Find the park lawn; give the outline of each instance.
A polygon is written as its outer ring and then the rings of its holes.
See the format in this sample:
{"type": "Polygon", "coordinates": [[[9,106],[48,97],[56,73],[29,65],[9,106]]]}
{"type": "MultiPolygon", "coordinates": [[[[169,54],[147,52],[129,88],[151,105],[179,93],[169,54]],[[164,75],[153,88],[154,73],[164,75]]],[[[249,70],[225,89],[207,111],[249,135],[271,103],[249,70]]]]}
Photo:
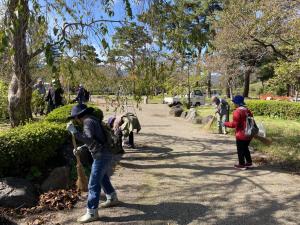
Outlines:
{"type": "MultiPolygon", "coordinates": [[[[262,122],[266,129],[266,133],[267,137],[272,139],[273,142],[271,146],[265,146],[260,142],[255,140],[250,144],[257,150],[266,153],[272,157],[274,161],[279,162],[282,166],[294,171],[300,171],[300,122],[292,120],[286,120],[266,117],[264,116],[256,116],[255,119],[258,124],[262,122]]],[[[202,106],[198,108],[198,112],[201,117],[205,117],[209,115],[213,115],[215,110],[213,106],[202,106]]],[[[217,132],[217,126],[218,125],[214,124],[211,129],[213,132],[217,132]]],[[[234,135],[233,129],[231,129],[230,134],[234,135]]],[[[232,120],[232,114],[229,119],[232,120]]]]}
{"type": "Polygon", "coordinates": [[[162,95],[159,95],[155,96],[150,96],[148,102],[148,104],[161,104],[163,101],[163,96],[162,95]]]}
{"type": "Polygon", "coordinates": [[[273,142],[271,146],[266,146],[260,143],[259,141],[255,140],[252,143],[255,149],[269,154],[275,158],[282,166],[286,167],[291,170],[300,171],[300,122],[289,120],[276,119],[260,116],[255,117],[257,123],[262,122],[266,129],[266,135],[271,138],[273,142]]]}

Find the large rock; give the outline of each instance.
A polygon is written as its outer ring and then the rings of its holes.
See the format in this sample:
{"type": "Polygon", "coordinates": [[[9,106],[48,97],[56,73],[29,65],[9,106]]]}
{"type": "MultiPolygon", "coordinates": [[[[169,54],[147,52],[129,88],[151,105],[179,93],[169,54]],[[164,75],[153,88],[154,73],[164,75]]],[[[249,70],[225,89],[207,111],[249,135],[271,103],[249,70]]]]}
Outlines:
{"type": "Polygon", "coordinates": [[[58,167],[53,170],[48,177],[43,183],[41,186],[41,190],[44,192],[46,192],[52,190],[65,189],[69,188],[70,184],[70,169],[67,167],[58,167]]]}
{"type": "Polygon", "coordinates": [[[176,117],[180,117],[183,112],[183,109],[179,106],[175,106],[173,107],[172,107],[169,113],[171,115],[176,117]]]}
{"type": "Polygon", "coordinates": [[[0,215],[0,224],[3,225],[18,225],[18,224],[14,222],[9,218],[3,215],[0,215]]]}
{"type": "Polygon", "coordinates": [[[9,177],[7,178],[0,179],[0,206],[5,207],[11,208],[26,207],[31,207],[35,206],[38,201],[38,196],[35,187],[28,181],[24,179],[18,178],[9,177]]]}
{"type": "Polygon", "coordinates": [[[191,121],[193,124],[202,124],[202,118],[199,116],[198,116],[191,121]]]}
{"type": "Polygon", "coordinates": [[[186,118],[187,114],[186,110],[185,112],[182,112],[181,117],[182,118],[186,118]]]}
{"type": "Polygon", "coordinates": [[[188,112],[187,117],[186,115],[186,119],[190,122],[191,122],[198,116],[197,113],[196,109],[195,108],[191,108],[188,112]]]}

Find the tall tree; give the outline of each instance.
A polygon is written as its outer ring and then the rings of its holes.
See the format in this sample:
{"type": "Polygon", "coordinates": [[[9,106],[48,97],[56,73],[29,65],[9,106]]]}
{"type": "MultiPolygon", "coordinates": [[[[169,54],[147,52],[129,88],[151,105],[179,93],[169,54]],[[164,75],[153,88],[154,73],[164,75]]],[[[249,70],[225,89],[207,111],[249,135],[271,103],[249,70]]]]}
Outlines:
{"type": "Polygon", "coordinates": [[[124,67],[125,67],[128,72],[133,72],[136,68],[138,61],[142,59],[145,54],[147,50],[147,45],[151,44],[152,40],[146,31],[143,26],[140,26],[135,23],[131,23],[131,24],[116,28],[116,32],[112,38],[113,44],[113,48],[109,52],[109,58],[112,62],[116,62],[120,63],[124,67]]]}
{"type": "Polygon", "coordinates": [[[250,76],[256,67],[260,66],[267,59],[273,57],[277,60],[289,61],[290,59],[295,58],[295,52],[300,52],[295,49],[297,39],[290,34],[292,30],[296,30],[295,23],[298,19],[297,13],[299,10],[299,4],[297,1],[281,0],[266,0],[262,1],[258,0],[232,0],[225,3],[224,10],[218,13],[215,28],[218,31],[214,43],[216,49],[216,53],[224,56],[233,58],[235,62],[238,62],[240,67],[243,72],[244,80],[244,96],[248,98],[249,90],[250,76]]]}
{"type": "Polygon", "coordinates": [[[112,39],[113,43],[113,48],[108,52],[110,62],[120,64],[120,68],[126,70],[129,74],[130,78],[133,82],[133,88],[132,86],[134,96],[136,96],[136,82],[138,73],[137,72],[137,67],[140,61],[144,61],[147,53],[147,45],[151,44],[152,40],[145,30],[143,26],[140,26],[135,23],[130,23],[132,24],[127,25],[117,28],[115,33],[112,39]]]}
{"type": "Polygon", "coordinates": [[[201,75],[200,66],[203,60],[202,58],[204,50],[210,45],[210,41],[213,37],[214,33],[209,18],[215,10],[221,10],[221,6],[220,1],[212,0],[181,1],[178,0],[174,1],[155,0],[148,10],[140,16],[140,20],[148,24],[156,38],[157,42],[161,47],[165,47],[169,50],[173,50],[181,56],[182,70],[186,62],[190,63],[196,61],[198,66],[197,74],[201,75]]]}
{"type": "MultiPolygon", "coordinates": [[[[108,46],[103,37],[108,31],[105,23],[110,20],[101,19],[101,15],[97,18],[93,12],[95,7],[102,7],[109,16],[113,15],[112,4],[113,0],[101,1],[87,0],[85,1],[78,0],[74,1],[60,0],[41,1],[33,0],[7,0],[6,7],[7,11],[5,21],[5,31],[1,41],[1,46],[10,47],[12,50],[12,66],[11,83],[9,89],[9,109],[11,125],[16,126],[32,117],[30,106],[32,89],[31,86],[31,77],[29,67],[30,61],[38,55],[44,52],[48,63],[54,62],[50,59],[52,58],[51,46],[56,45],[63,49],[65,46],[70,44],[68,37],[70,30],[75,30],[79,28],[81,31],[98,36],[101,43],[105,46],[108,46]],[[53,12],[56,16],[55,22],[57,26],[54,26],[51,36],[56,38],[54,42],[42,40],[37,48],[32,52],[28,53],[28,29],[30,24],[34,23],[38,24],[37,28],[46,23],[46,15],[53,12]],[[62,21],[63,26],[59,27],[59,21],[62,21]],[[42,12],[42,8],[46,8],[46,12],[42,12]],[[60,16],[61,20],[56,18],[60,16]]],[[[130,5],[128,0],[124,0],[126,5],[127,15],[132,16],[130,5]]],[[[119,21],[110,21],[114,23],[119,21]]]]}

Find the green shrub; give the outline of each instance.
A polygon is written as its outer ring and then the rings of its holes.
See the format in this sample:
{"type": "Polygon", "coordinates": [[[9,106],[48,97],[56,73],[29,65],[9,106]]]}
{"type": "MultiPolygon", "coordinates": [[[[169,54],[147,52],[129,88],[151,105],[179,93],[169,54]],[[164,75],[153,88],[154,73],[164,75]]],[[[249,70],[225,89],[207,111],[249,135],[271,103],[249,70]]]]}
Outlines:
{"type": "MultiPolygon", "coordinates": [[[[43,121],[32,123],[5,131],[0,132],[0,176],[25,176],[29,174],[34,177],[38,176],[37,171],[44,171],[48,168],[46,164],[47,160],[57,155],[57,151],[68,138],[68,132],[65,130],[67,118],[70,114],[71,110],[74,105],[67,105],[56,109],[46,116],[45,120],[43,121]]],[[[103,114],[101,110],[95,107],[94,115],[99,118],[103,118],[103,114]]]]}
{"type": "Polygon", "coordinates": [[[284,101],[280,101],[252,100],[247,100],[246,103],[248,107],[254,114],[255,115],[264,116],[268,116],[273,118],[277,118],[295,120],[299,120],[300,122],[300,103],[284,101]]]}
{"type": "Polygon", "coordinates": [[[8,116],[8,109],[7,111],[8,105],[8,86],[4,83],[1,81],[0,82],[0,120],[6,119],[8,116]]]}
{"type": "MultiPolygon", "coordinates": [[[[70,115],[72,107],[76,104],[70,104],[58,108],[54,110],[46,116],[45,120],[49,122],[66,123],[67,121],[67,119],[70,115]]],[[[98,118],[103,119],[103,112],[98,108],[94,105],[90,104],[87,106],[95,108],[94,109],[94,115],[98,118]]]]}
{"type": "Polygon", "coordinates": [[[47,122],[43,121],[43,122],[30,123],[4,132],[0,132],[0,176],[21,176],[26,174],[32,166],[41,169],[48,167],[44,164],[48,159],[56,154],[56,150],[64,143],[68,134],[64,125],[60,124],[47,122]]]}

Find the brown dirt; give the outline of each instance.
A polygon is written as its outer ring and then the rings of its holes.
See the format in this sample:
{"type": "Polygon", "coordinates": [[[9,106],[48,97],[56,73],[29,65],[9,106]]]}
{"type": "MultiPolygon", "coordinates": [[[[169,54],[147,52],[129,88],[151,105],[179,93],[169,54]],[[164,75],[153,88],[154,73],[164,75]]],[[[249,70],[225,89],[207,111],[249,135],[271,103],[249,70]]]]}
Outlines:
{"type": "MultiPolygon", "coordinates": [[[[168,107],[164,105],[143,105],[143,110],[137,113],[142,125],[142,132],[135,136],[138,149],[128,150],[112,178],[113,183],[117,189],[119,198],[122,202],[118,207],[107,209],[100,209],[99,213],[101,217],[99,221],[91,223],[91,225],[108,224],[128,224],[132,225],[149,224],[166,224],[245,225],[273,225],[277,224],[288,225],[295,225],[300,223],[300,177],[289,174],[263,164],[246,171],[238,171],[232,167],[237,158],[233,136],[226,136],[204,133],[195,125],[188,123],[180,118],[172,118],[168,116],[168,107]]],[[[85,211],[86,198],[84,198],[76,205],[75,209],[56,212],[51,212],[41,216],[45,220],[44,224],[54,224],[67,225],[76,224],[76,218],[82,215],[85,211]]],[[[19,221],[21,225],[34,218],[30,217],[19,221]]]]}

